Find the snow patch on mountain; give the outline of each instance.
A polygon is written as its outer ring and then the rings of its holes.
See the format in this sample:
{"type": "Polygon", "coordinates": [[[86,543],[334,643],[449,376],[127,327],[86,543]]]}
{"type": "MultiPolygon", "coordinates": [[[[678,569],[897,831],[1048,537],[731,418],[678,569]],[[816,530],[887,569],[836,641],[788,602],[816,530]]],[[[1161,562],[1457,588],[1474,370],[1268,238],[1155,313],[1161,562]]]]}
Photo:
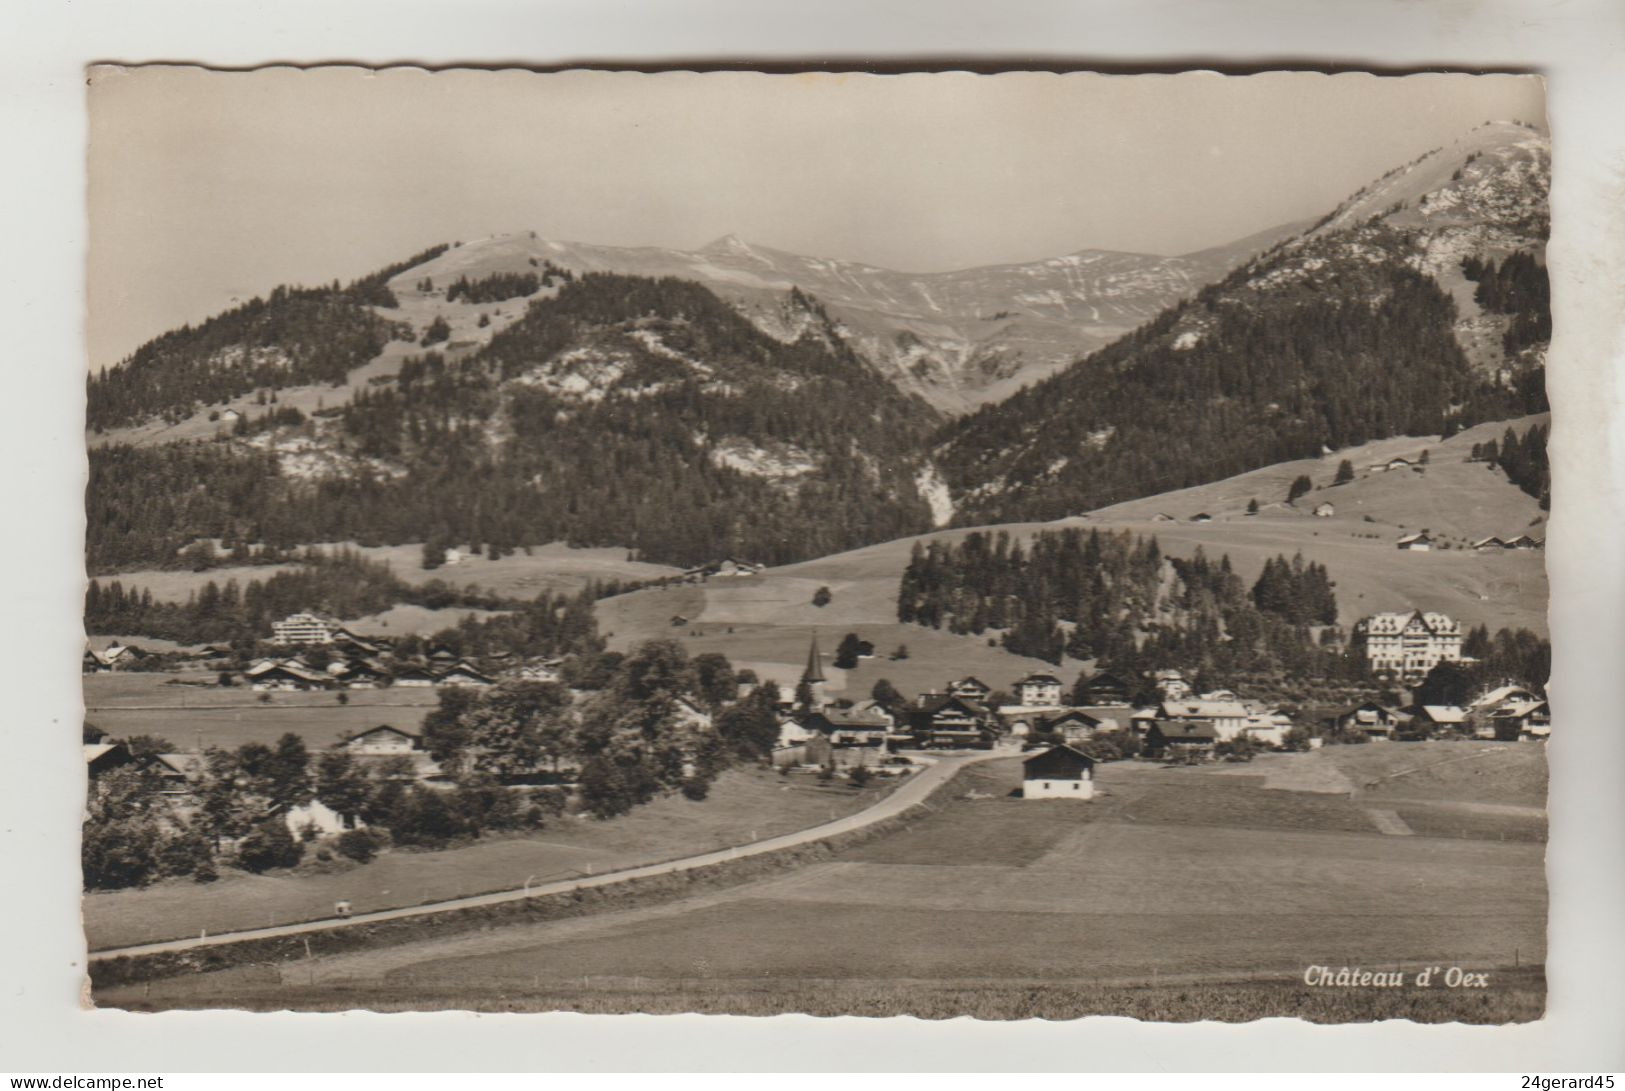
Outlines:
{"type": "Polygon", "coordinates": [[[800,478],[816,471],[819,465],[809,452],[790,444],[774,444],[770,447],[761,446],[739,437],[724,437],[711,449],[710,456],[714,465],[758,477],[780,480],[800,478]]]}
{"type": "Polygon", "coordinates": [[[941,476],[934,464],[928,463],[916,473],[914,483],[917,491],[929,506],[932,514],[933,526],[939,528],[945,526],[952,520],[955,510],[948,484],[941,476]]]}

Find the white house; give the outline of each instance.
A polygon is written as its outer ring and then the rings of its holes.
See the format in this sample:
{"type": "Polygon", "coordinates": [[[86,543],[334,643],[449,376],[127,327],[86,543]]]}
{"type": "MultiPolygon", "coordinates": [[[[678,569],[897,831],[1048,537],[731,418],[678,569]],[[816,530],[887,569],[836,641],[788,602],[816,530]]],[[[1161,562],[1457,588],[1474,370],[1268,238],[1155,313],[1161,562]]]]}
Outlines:
{"type": "Polygon", "coordinates": [[[1028,708],[1051,707],[1059,707],[1061,703],[1062,681],[1052,675],[1036,673],[1029,675],[1015,683],[1014,689],[1018,704],[1028,708]]]}
{"type": "Polygon", "coordinates": [[[1332,517],[1335,513],[1335,509],[1333,504],[1327,501],[1323,501],[1313,509],[1313,515],[1317,517],[1324,518],[1332,517]]]}
{"type": "Polygon", "coordinates": [[[1231,739],[1242,733],[1247,726],[1248,710],[1236,700],[1185,699],[1177,701],[1164,700],[1159,707],[1157,719],[1211,726],[1218,740],[1231,739]]]}
{"type": "Polygon", "coordinates": [[[388,725],[381,725],[352,735],[342,740],[339,746],[358,756],[388,756],[411,753],[418,748],[419,739],[416,734],[388,725]]]}
{"type": "Polygon", "coordinates": [[[1023,764],[1022,799],[1068,799],[1085,800],[1093,798],[1095,760],[1068,745],[1057,745],[1026,759],[1023,764]]]}
{"type": "Polygon", "coordinates": [[[296,613],[280,621],[272,623],[273,636],[272,643],[281,646],[312,644],[330,644],[339,627],[313,614],[307,613],[296,613]]]}

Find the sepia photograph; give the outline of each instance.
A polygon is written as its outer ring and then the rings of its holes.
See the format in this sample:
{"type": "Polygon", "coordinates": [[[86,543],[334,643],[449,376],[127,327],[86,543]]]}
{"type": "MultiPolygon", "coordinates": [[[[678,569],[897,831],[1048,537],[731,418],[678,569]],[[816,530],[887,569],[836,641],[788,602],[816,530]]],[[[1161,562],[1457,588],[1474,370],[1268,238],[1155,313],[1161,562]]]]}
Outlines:
{"type": "Polygon", "coordinates": [[[475,1011],[1251,1022],[1524,1024],[1547,1012],[1547,745],[1553,730],[1547,572],[1550,147],[1545,81],[1525,74],[567,71],[328,67],[225,70],[153,65],[88,70],[83,723],[86,798],[80,852],[88,1004],[127,1011],[475,1011]]]}

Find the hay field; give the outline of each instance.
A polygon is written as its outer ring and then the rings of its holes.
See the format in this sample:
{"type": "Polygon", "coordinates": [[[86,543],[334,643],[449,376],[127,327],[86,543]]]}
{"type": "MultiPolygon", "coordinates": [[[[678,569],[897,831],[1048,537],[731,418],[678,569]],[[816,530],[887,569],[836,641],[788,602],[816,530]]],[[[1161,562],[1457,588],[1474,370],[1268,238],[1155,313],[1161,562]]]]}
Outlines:
{"type": "Polygon", "coordinates": [[[491,1010],[533,1010],[548,1005],[587,1010],[678,1010],[685,1005],[758,1013],[780,1010],[873,1011],[885,996],[893,1012],[915,1010],[906,996],[942,995],[990,1017],[1158,1010],[1163,1018],[1199,1018],[1203,996],[1242,993],[1234,1017],[1321,1011],[1328,1018],[1367,1018],[1385,1011],[1433,1012],[1437,1018],[1532,1018],[1540,1012],[1540,983],[1509,971],[1543,961],[1546,910],[1542,846],[1474,837],[1386,836],[1348,799],[1266,789],[1250,778],[1125,763],[1102,767],[1095,802],[1025,801],[1007,794],[1019,775],[1013,757],[966,770],[951,801],[904,830],[791,874],[670,904],[326,958],[273,973],[238,971],[155,983],[143,1003],[201,1006],[210,995],[248,1004],[323,1008],[365,995],[404,1007],[433,1006],[436,997],[491,1010]],[[1495,972],[1491,995],[1449,998],[1409,988],[1378,996],[1305,996],[1300,975],[1315,964],[1386,969],[1444,964],[1495,972]],[[1163,981],[1187,982],[1170,1007],[1163,981]],[[1088,1009],[1087,997],[1121,1007],[1088,1009]]]}

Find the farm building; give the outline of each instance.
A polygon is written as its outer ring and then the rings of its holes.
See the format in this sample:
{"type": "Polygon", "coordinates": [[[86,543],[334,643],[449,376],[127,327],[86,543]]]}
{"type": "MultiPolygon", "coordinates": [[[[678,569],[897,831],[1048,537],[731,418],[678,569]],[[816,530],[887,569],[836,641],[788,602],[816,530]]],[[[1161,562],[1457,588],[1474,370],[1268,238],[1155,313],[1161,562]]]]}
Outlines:
{"type": "Polygon", "coordinates": [[[1447,705],[1416,705],[1406,710],[1411,715],[1413,729],[1431,731],[1442,730],[1459,730],[1465,726],[1468,718],[1465,710],[1457,706],[1447,705]]]}
{"type": "Polygon", "coordinates": [[[1208,523],[1212,521],[1212,516],[1208,513],[1202,512],[1194,515],[1190,518],[1190,522],[1199,524],[1204,523],[1208,523]]]}
{"type": "Polygon", "coordinates": [[[687,570],[682,574],[685,582],[703,582],[714,577],[730,578],[759,575],[763,569],[762,565],[726,558],[719,561],[687,570]]]}
{"type": "Polygon", "coordinates": [[[1440,662],[1460,661],[1462,637],[1459,623],[1444,614],[1417,610],[1408,614],[1395,612],[1375,614],[1356,622],[1353,632],[1352,650],[1364,654],[1372,670],[1395,672],[1406,678],[1417,679],[1423,677],[1440,662]]]}
{"type": "Polygon", "coordinates": [[[1071,709],[1053,716],[1036,718],[1032,724],[1034,732],[1060,735],[1068,744],[1084,742],[1098,731],[1114,729],[1115,721],[1100,719],[1080,709],[1071,709]]]}
{"type": "Polygon", "coordinates": [[[406,687],[432,687],[435,683],[435,675],[424,666],[416,664],[408,664],[396,669],[394,676],[394,685],[406,687]]]}
{"type": "Polygon", "coordinates": [[[1332,517],[1335,513],[1335,508],[1333,504],[1324,500],[1313,509],[1313,515],[1317,517],[1324,518],[1332,517]]]}
{"type": "Polygon", "coordinates": [[[1523,535],[1506,542],[1506,548],[1516,550],[1537,550],[1543,548],[1543,541],[1527,535],[1523,535]]]}
{"type": "Polygon", "coordinates": [[[420,740],[417,734],[388,725],[381,725],[351,735],[337,743],[336,747],[344,749],[357,756],[389,756],[411,753],[419,748],[420,740]]]}
{"type": "Polygon", "coordinates": [[[1023,764],[1023,780],[1022,795],[1024,799],[1092,799],[1094,759],[1069,746],[1058,745],[1027,758],[1023,764]]]}
{"type": "Polygon", "coordinates": [[[1055,707],[1061,704],[1062,681],[1051,674],[1029,674],[1014,684],[1017,703],[1026,707],[1055,707]]]}
{"type": "Polygon", "coordinates": [[[449,686],[487,687],[495,684],[493,679],[466,661],[459,661],[439,675],[436,680],[438,685],[449,686]]]}
{"type": "Polygon", "coordinates": [[[1506,541],[1497,536],[1490,536],[1478,540],[1472,543],[1472,548],[1477,551],[1488,551],[1505,549],[1507,545],[1506,541]]]}
{"type": "Polygon", "coordinates": [[[1431,551],[1433,540],[1426,532],[1419,532],[1401,537],[1396,544],[1397,549],[1405,551],[1431,551]]]}

